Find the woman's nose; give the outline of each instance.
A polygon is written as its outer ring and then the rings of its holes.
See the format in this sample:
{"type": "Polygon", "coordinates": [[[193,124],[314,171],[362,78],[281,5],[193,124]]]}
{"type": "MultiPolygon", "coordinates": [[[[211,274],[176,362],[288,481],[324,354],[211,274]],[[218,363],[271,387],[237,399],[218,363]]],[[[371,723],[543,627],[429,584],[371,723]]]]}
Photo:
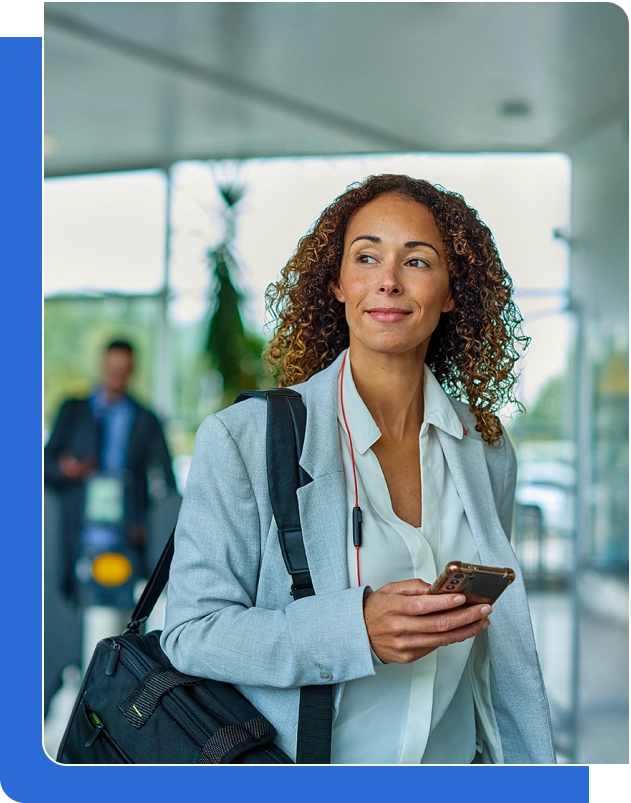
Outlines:
{"type": "Polygon", "coordinates": [[[402,289],[397,273],[396,266],[392,265],[384,265],[382,274],[381,274],[379,283],[380,285],[379,292],[383,294],[396,294],[401,293],[402,289]]]}

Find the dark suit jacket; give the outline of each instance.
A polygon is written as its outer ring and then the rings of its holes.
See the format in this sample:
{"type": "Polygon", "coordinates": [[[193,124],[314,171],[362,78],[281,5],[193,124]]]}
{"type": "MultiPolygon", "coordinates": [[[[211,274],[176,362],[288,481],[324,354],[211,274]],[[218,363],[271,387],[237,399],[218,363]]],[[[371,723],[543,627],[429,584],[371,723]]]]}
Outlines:
{"type": "MultiPolygon", "coordinates": [[[[44,452],[44,482],[60,494],[64,512],[64,554],[62,558],[62,588],[67,595],[74,596],[74,564],[78,555],[78,547],[83,507],[83,482],[67,478],[60,471],[58,460],[61,454],[68,453],[79,459],[99,458],[99,430],[88,399],[69,399],[61,407],[52,433],[44,452]]],[[[176,488],[169,452],[160,423],[155,414],[132,399],[134,414],[130,432],[126,467],[134,479],[137,523],[144,525],[150,500],[148,490],[147,473],[150,468],[161,470],[166,486],[176,488]]]]}

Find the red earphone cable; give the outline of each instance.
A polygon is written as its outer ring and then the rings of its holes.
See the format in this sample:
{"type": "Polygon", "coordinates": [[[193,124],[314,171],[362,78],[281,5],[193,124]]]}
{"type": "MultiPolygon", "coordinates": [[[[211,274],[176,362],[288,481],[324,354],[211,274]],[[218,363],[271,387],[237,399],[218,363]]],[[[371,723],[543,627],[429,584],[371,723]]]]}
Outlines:
{"type": "MultiPolygon", "coordinates": [[[[343,421],[349,439],[355,496],[355,507],[359,509],[358,494],[358,488],[352,439],[346,417],[343,396],[343,384],[345,367],[348,351],[344,354],[340,377],[340,398],[343,421]]],[[[359,552],[359,544],[356,548],[356,561],[358,586],[361,586],[359,552]]]]}
{"type": "Polygon", "coordinates": [[[342,414],[347,434],[349,439],[354,483],[355,499],[355,506],[358,507],[358,489],[354,456],[354,452],[352,440],[346,417],[343,396],[343,384],[345,365],[348,352],[346,352],[343,360],[340,377],[340,397],[342,414]]]}

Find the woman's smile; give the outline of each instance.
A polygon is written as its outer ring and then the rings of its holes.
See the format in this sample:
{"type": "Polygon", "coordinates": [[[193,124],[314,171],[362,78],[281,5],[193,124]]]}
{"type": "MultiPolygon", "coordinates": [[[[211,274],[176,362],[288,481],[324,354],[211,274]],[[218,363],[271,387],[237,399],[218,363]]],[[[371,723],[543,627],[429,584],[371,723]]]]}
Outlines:
{"type": "Polygon", "coordinates": [[[373,320],[387,324],[396,323],[407,320],[408,316],[412,314],[412,310],[395,307],[376,307],[365,311],[373,320]]]}

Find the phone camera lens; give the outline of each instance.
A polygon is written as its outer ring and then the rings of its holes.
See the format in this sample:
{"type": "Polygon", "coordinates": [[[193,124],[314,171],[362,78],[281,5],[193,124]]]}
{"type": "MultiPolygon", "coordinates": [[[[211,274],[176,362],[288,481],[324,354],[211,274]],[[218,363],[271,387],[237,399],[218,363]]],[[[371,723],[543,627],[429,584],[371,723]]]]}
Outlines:
{"type": "Polygon", "coordinates": [[[454,590],[455,586],[453,585],[449,585],[445,588],[447,588],[447,590],[454,590]]]}
{"type": "Polygon", "coordinates": [[[451,582],[454,586],[458,585],[460,581],[456,579],[452,579],[451,582]]]}
{"type": "Polygon", "coordinates": [[[464,575],[462,574],[455,574],[454,577],[460,579],[464,577],[464,575]]]}

